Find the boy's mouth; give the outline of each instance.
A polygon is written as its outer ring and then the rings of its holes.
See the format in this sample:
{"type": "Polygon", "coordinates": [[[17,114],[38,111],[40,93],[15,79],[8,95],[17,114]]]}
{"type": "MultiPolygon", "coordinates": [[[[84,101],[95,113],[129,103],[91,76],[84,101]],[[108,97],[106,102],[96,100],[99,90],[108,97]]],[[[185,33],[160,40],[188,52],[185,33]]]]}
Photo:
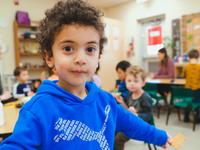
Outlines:
{"type": "Polygon", "coordinates": [[[81,74],[88,73],[84,70],[73,70],[70,72],[78,74],[81,74]]]}

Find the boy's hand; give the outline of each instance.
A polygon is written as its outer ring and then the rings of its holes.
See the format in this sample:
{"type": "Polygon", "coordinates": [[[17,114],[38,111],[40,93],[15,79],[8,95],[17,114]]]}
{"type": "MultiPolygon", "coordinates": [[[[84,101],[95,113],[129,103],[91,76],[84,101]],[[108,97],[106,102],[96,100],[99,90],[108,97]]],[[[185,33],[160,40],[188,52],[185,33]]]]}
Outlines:
{"type": "Polygon", "coordinates": [[[122,104],[124,102],[122,97],[119,95],[115,95],[115,97],[118,103],[122,104]]]}
{"type": "Polygon", "coordinates": [[[31,91],[29,92],[28,93],[29,98],[30,97],[34,96],[35,93],[31,91]]]}
{"type": "Polygon", "coordinates": [[[137,115],[137,112],[133,106],[131,106],[131,108],[130,106],[128,110],[136,115],[137,115]]]}
{"type": "Polygon", "coordinates": [[[122,104],[124,102],[122,96],[121,98],[120,93],[112,93],[113,97],[115,97],[115,99],[116,99],[118,103],[122,104]]]}
{"type": "Polygon", "coordinates": [[[167,147],[170,145],[172,145],[172,139],[170,138],[169,137],[165,145],[163,146],[162,146],[164,150],[167,150],[167,147]]]}
{"type": "Polygon", "coordinates": [[[119,96],[122,94],[118,93],[112,93],[113,97],[115,97],[116,101],[122,106],[126,109],[128,109],[127,105],[126,104],[124,101],[125,100],[121,97],[123,96],[119,96]]]}

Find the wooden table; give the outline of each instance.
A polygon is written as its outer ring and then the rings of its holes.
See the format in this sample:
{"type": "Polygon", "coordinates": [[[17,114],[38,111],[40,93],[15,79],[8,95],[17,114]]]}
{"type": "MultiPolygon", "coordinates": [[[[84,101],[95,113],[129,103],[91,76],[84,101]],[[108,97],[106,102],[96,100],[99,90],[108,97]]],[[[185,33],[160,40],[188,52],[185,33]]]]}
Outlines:
{"type": "Polygon", "coordinates": [[[16,122],[18,117],[19,109],[15,107],[15,106],[17,102],[11,102],[13,103],[8,103],[3,106],[4,112],[4,123],[1,127],[0,125],[0,137],[5,137],[7,135],[11,134],[13,132],[14,126],[16,122]]]}
{"type": "Polygon", "coordinates": [[[185,85],[186,82],[185,79],[172,79],[174,80],[170,79],[151,79],[147,80],[147,83],[159,84],[163,84],[178,85],[185,85]]]}

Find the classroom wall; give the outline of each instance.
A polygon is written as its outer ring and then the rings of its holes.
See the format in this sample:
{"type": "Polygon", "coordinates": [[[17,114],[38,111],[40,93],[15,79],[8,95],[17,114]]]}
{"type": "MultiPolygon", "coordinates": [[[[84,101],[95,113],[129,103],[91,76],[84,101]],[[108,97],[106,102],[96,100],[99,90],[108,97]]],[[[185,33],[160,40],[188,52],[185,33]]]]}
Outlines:
{"type": "MultiPolygon", "coordinates": [[[[13,2],[15,1],[13,0],[0,0],[0,36],[2,36],[2,39],[7,48],[8,51],[4,54],[3,59],[4,60],[0,60],[0,65],[2,69],[0,69],[1,73],[6,74],[12,74],[15,67],[15,56],[13,30],[13,22],[15,19],[15,12],[18,10],[28,11],[31,20],[39,21],[40,20],[44,17],[44,13],[46,9],[50,8],[58,1],[56,0],[19,0],[19,6],[15,6],[13,2]]],[[[121,50],[121,44],[123,40],[121,38],[120,40],[120,49],[116,51],[108,49],[110,50],[105,50],[103,55],[101,59],[101,67],[99,74],[102,79],[102,87],[107,90],[111,90],[114,86],[116,77],[115,66],[122,58],[123,54],[120,50],[121,50]],[[109,73],[109,77],[107,74],[108,70],[110,70],[109,73]]],[[[110,19],[106,18],[104,18],[104,22],[110,25],[115,26],[119,24],[117,20],[110,19]]],[[[104,11],[104,9],[101,10],[104,11]]],[[[120,35],[123,36],[123,34],[120,35]]]]}
{"type": "Polygon", "coordinates": [[[1,61],[1,65],[3,69],[3,73],[6,74],[12,74],[13,71],[15,67],[15,53],[14,48],[13,29],[13,22],[15,18],[15,12],[18,10],[23,10],[29,12],[29,17],[30,15],[31,20],[36,20],[36,21],[41,19],[44,17],[44,13],[46,9],[50,8],[55,4],[56,0],[19,0],[19,5],[17,6],[14,5],[14,0],[0,0],[0,37],[1,35],[3,41],[7,48],[8,52],[3,56],[3,60],[1,61]]]}
{"type": "Polygon", "coordinates": [[[106,15],[108,17],[117,19],[123,22],[124,24],[124,32],[125,36],[124,43],[124,49],[126,50],[128,46],[129,41],[130,43],[131,36],[133,36],[135,40],[135,56],[129,59],[134,64],[136,64],[142,66],[143,64],[143,51],[139,49],[140,40],[140,30],[139,32],[140,26],[138,22],[137,24],[137,19],[139,19],[153,16],[165,13],[166,17],[163,25],[164,29],[164,36],[168,36],[171,37],[171,20],[177,18],[181,18],[182,15],[193,13],[200,12],[200,1],[198,0],[149,0],[149,2],[144,4],[138,4],[134,1],[131,1],[111,8],[105,9],[106,15]]]}
{"type": "Polygon", "coordinates": [[[104,46],[103,53],[101,56],[100,61],[100,69],[98,73],[99,76],[102,82],[102,83],[101,87],[106,90],[108,91],[112,90],[115,86],[115,81],[117,78],[117,76],[115,68],[117,63],[124,58],[123,44],[124,40],[123,33],[123,23],[121,23],[121,21],[114,19],[104,17],[103,20],[104,23],[106,27],[105,31],[105,35],[108,39],[107,44],[104,46]]]}
{"type": "Polygon", "coordinates": [[[0,71],[2,72],[3,69],[3,74],[12,74],[15,67],[15,56],[13,30],[13,22],[15,19],[15,13],[17,10],[21,10],[26,11],[28,12],[31,20],[39,21],[40,20],[44,17],[44,12],[48,9],[52,7],[58,0],[19,0],[19,4],[18,6],[14,5],[14,0],[0,0],[0,37],[5,45],[6,45],[7,51],[4,55],[2,60],[0,60],[0,65],[2,69],[0,71]]]}
{"type": "MultiPolygon", "coordinates": [[[[138,4],[134,1],[129,2],[116,6],[109,8],[103,9],[105,16],[110,18],[114,18],[123,22],[124,26],[123,28],[124,32],[124,38],[121,49],[122,50],[117,59],[112,57],[110,58],[110,62],[117,62],[118,58],[120,60],[124,58],[125,52],[128,48],[128,43],[130,42],[132,35],[135,39],[135,55],[128,59],[134,64],[143,66],[143,54],[139,48],[139,37],[140,39],[139,30],[139,24],[137,23],[137,19],[143,18],[165,13],[166,17],[164,24],[164,32],[165,36],[171,36],[171,20],[175,18],[179,18],[183,15],[198,12],[200,12],[200,5],[199,0],[175,0],[177,1],[171,0],[150,0],[150,2],[145,4],[138,4]]],[[[12,74],[15,66],[14,40],[13,37],[13,22],[15,18],[15,14],[16,10],[21,10],[28,11],[30,16],[31,20],[39,20],[43,18],[45,10],[53,6],[57,0],[41,0],[43,1],[37,0],[19,0],[20,3],[19,6],[15,6],[13,3],[14,0],[0,0],[0,35],[7,47],[8,51],[4,56],[2,61],[0,62],[3,67],[3,74],[12,74]]],[[[109,88],[114,84],[110,82],[106,85],[107,89],[111,89],[109,88]]],[[[113,68],[112,76],[114,82],[116,75],[113,68]]],[[[100,72],[100,76],[105,75],[104,71],[100,72]]],[[[105,81],[110,81],[110,79],[106,78],[105,81]]],[[[105,56],[111,56],[110,54],[105,56]]]]}

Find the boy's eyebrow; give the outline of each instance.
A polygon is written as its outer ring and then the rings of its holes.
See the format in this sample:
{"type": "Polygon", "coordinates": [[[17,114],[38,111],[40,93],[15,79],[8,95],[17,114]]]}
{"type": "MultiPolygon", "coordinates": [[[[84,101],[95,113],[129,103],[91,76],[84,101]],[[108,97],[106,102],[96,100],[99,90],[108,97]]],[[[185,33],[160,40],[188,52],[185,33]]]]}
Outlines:
{"type": "MultiPolygon", "coordinates": [[[[65,40],[60,42],[61,44],[64,43],[75,43],[75,41],[69,40],[65,40]]],[[[89,44],[97,44],[98,46],[99,42],[95,41],[90,41],[86,43],[89,44]]]]}
{"type": "Polygon", "coordinates": [[[93,41],[87,42],[89,44],[97,44],[98,46],[99,42],[93,41]]]}
{"type": "Polygon", "coordinates": [[[76,43],[73,41],[69,40],[65,40],[60,42],[61,44],[64,43],[76,43]]]}

